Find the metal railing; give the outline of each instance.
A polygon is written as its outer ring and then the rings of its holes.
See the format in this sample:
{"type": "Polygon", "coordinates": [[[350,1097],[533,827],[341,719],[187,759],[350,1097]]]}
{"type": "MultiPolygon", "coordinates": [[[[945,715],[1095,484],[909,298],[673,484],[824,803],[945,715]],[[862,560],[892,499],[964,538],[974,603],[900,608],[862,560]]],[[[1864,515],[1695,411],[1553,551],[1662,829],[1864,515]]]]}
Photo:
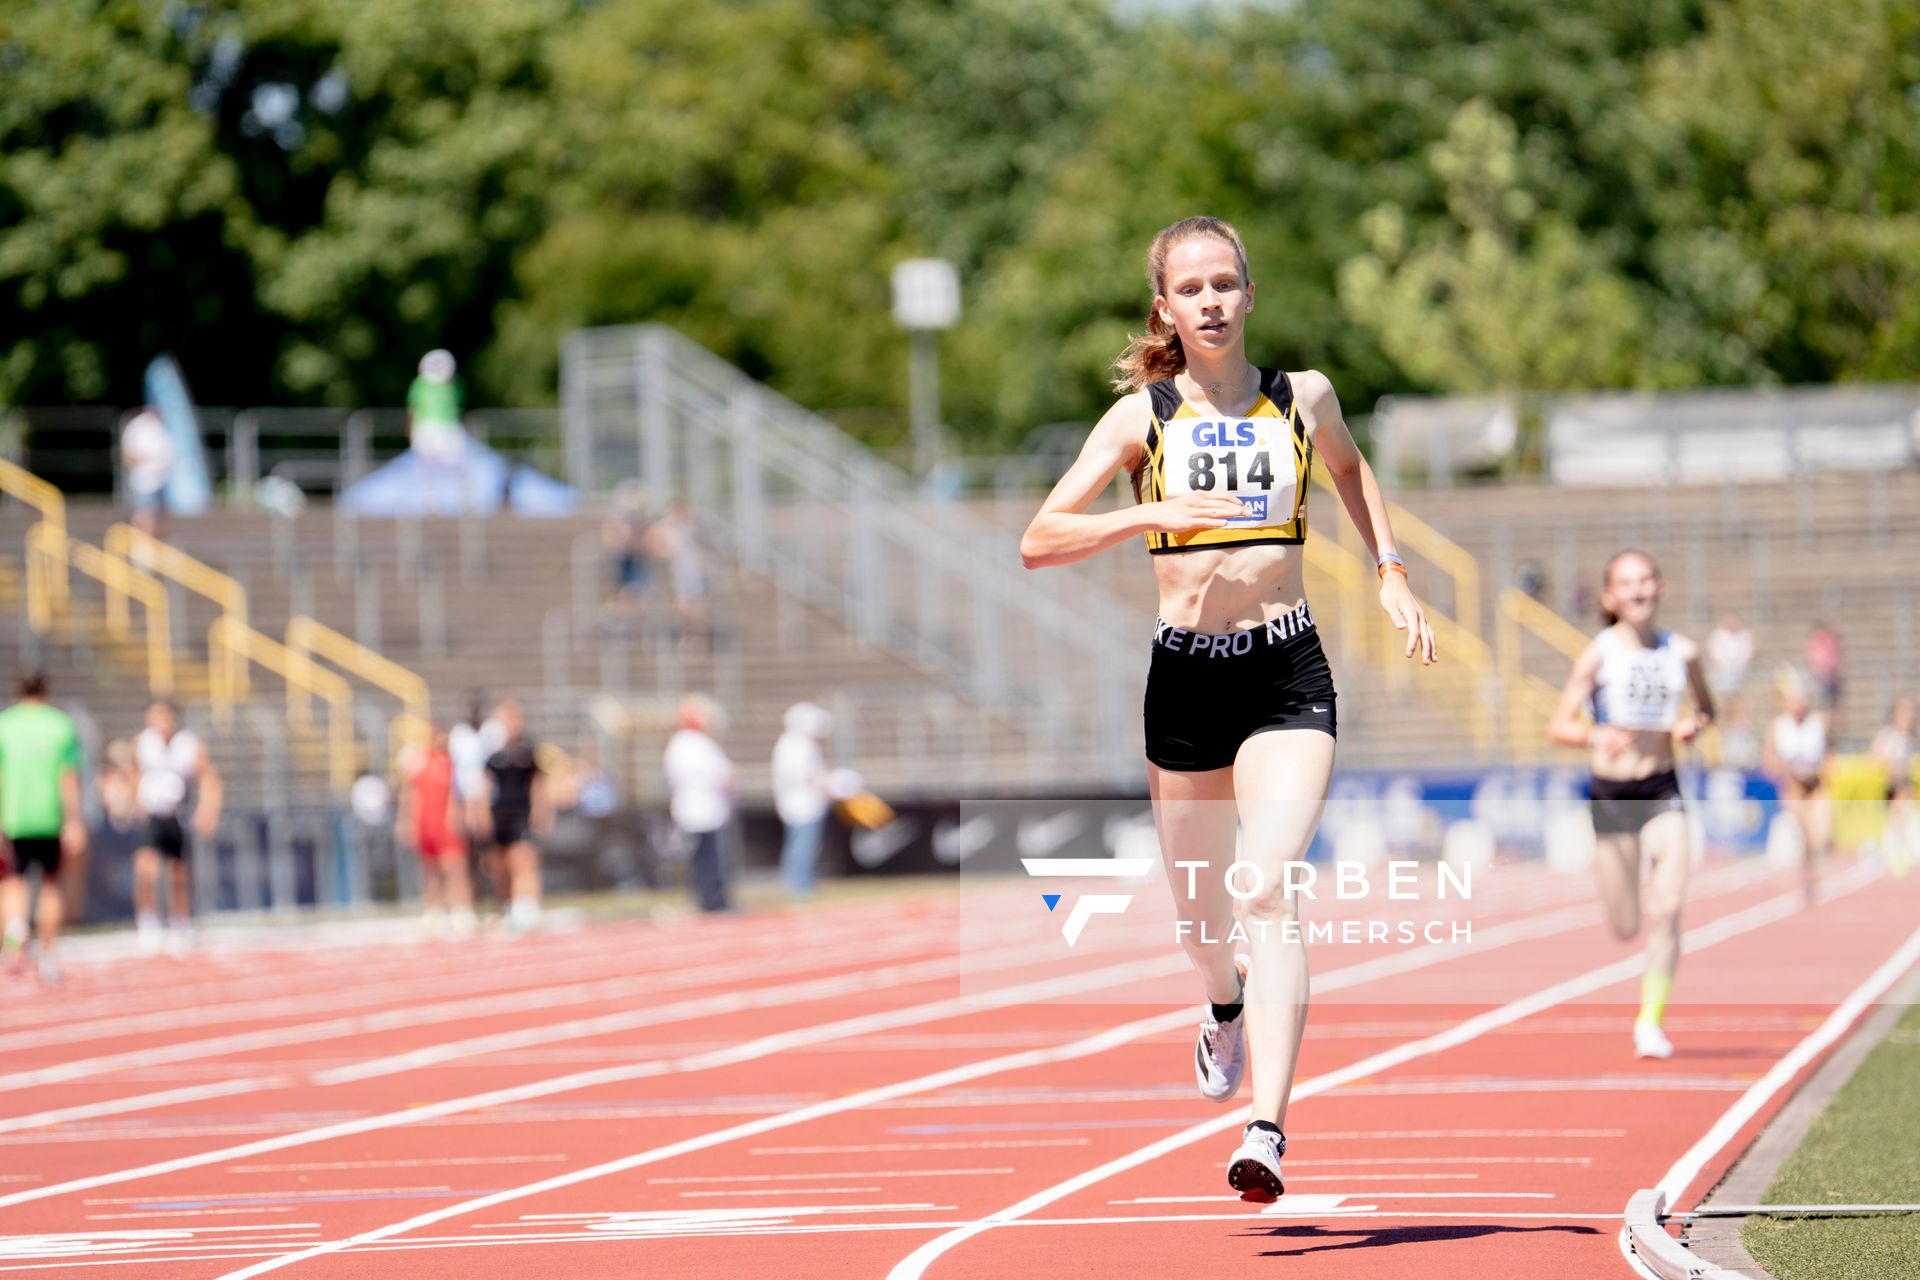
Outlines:
{"type": "Polygon", "coordinates": [[[1559,692],[1555,686],[1525,670],[1525,646],[1528,635],[1538,639],[1573,662],[1583,653],[1590,637],[1560,615],[1516,588],[1503,589],[1496,603],[1496,654],[1507,698],[1511,751],[1517,760],[1538,760],[1549,754],[1545,727],[1557,704],[1559,692]]]}
{"type": "MultiPolygon", "coordinates": [[[[285,630],[285,649],[308,662],[315,654],[400,700],[403,709],[388,722],[389,744],[402,744],[414,741],[430,730],[430,690],[422,676],[304,614],[290,619],[285,630]]],[[[294,681],[287,681],[289,723],[300,729],[311,725],[311,701],[308,689],[294,681]]]]}
{"type": "Polygon", "coordinates": [[[345,678],[228,615],[216,619],[209,630],[209,664],[212,710],[216,723],[226,726],[233,723],[234,711],[244,694],[234,684],[233,673],[243,671],[247,663],[259,665],[310,696],[317,696],[327,703],[328,713],[325,740],[329,783],[340,792],[351,786],[355,775],[356,747],[352,690],[345,678]]]}
{"type": "MultiPolygon", "coordinates": [[[[0,458],[0,490],[38,512],[42,522],[64,539],[67,528],[64,496],[57,487],[10,461],[0,458]]],[[[49,582],[49,599],[53,608],[65,608],[68,587],[67,566],[64,556],[55,567],[49,582]]],[[[35,630],[44,630],[50,618],[41,616],[34,621],[35,630]]]]}
{"type": "Polygon", "coordinates": [[[636,479],[656,507],[686,500],[710,522],[701,528],[754,572],[771,577],[812,606],[837,616],[856,639],[920,667],[955,696],[999,710],[1033,738],[1064,737],[1069,749],[1092,753],[1115,779],[1137,773],[1137,673],[1146,666],[1146,639],[1112,598],[1062,574],[1037,581],[994,552],[994,530],[957,506],[917,492],[907,474],[881,460],[824,420],[780,396],[673,330],[657,326],[575,332],[562,350],[569,481],[589,491],[636,479]],[[1050,722],[1063,710],[1075,723],[1063,736],[1050,722]]]}
{"type": "MultiPolygon", "coordinates": [[[[164,577],[219,606],[224,620],[245,628],[249,622],[247,593],[238,581],[183,551],[128,524],[118,523],[107,529],[104,540],[106,550],[151,573],[164,577]]],[[[229,670],[212,675],[215,681],[223,681],[240,698],[245,698],[250,690],[246,666],[233,655],[228,655],[229,670]]],[[[113,595],[109,593],[109,612],[117,606],[113,595]]]]}
{"type": "Polygon", "coordinates": [[[44,521],[31,526],[26,537],[26,574],[30,624],[44,635],[55,613],[52,585],[68,566],[100,582],[120,605],[117,614],[110,604],[106,612],[109,632],[115,639],[129,639],[131,628],[126,601],[135,597],[142,605],[143,652],[149,690],[156,697],[168,697],[174,692],[174,669],[167,595],[164,586],[120,557],[69,537],[60,529],[44,521]]]}

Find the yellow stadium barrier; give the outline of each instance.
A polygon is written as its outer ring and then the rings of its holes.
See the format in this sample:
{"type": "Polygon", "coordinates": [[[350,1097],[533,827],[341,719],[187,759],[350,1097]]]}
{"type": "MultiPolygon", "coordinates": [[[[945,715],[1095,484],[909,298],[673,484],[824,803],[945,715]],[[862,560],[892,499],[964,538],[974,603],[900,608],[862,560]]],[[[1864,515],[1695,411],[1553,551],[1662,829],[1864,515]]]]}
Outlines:
{"type": "MultiPolygon", "coordinates": [[[[122,523],[109,527],[104,538],[105,549],[148,572],[166,578],[219,606],[225,619],[243,627],[248,625],[248,603],[246,591],[236,580],[179,549],[132,526],[122,523]]],[[[248,692],[247,664],[230,652],[227,659],[233,664],[228,672],[212,677],[216,682],[223,679],[238,699],[244,699],[248,692]]],[[[125,597],[108,592],[108,613],[111,624],[116,609],[125,610],[125,597]]]]}
{"type": "MultiPolygon", "coordinates": [[[[40,523],[46,525],[64,539],[67,531],[64,497],[57,487],[11,462],[0,458],[0,490],[36,510],[41,518],[40,523]]],[[[68,597],[67,562],[63,556],[55,565],[49,565],[50,576],[42,583],[38,597],[30,590],[28,599],[30,628],[43,635],[49,627],[54,612],[65,608],[68,597]]]]}
{"type": "MultiPolygon", "coordinates": [[[[31,526],[26,537],[26,560],[29,601],[39,599],[49,614],[56,565],[62,573],[69,566],[95,579],[122,599],[137,598],[143,607],[142,636],[149,691],[156,697],[170,697],[175,688],[167,596],[163,584],[122,559],[89,544],[69,539],[62,529],[43,521],[31,526]]],[[[124,607],[117,625],[109,615],[109,631],[116,639],[127,639],[132,630],[124,607]]]]}
{"type": "MultiPolygon", "coordinates": [[[[403,710],[390,721],[389,738],[391,748],[423,741],[430,730],[430,691],[424,677],[310,617],[302,615],[290,619],[285,630],[285,648],[307,660],[316,655],[399,699],[403,710]]],[[[306,690],[289,681],[287,688],[289,722],[303,727],[311,722],[311,702],[306,690]]]]}
{"type": "Polygon", "coordinates": [[[352,691],[345,678],[231,617],[224,616],[215,620],[209,632],[211,690],[214,716],[221,723],[231,723],[235,706],[242,694],[233,684],[231,673],[244,669],[246,663],[256,663],[328,704],[326,737],[330,785],[343,792],[352,785],[356,772],[356,749],[354,736],[352,691]]]}

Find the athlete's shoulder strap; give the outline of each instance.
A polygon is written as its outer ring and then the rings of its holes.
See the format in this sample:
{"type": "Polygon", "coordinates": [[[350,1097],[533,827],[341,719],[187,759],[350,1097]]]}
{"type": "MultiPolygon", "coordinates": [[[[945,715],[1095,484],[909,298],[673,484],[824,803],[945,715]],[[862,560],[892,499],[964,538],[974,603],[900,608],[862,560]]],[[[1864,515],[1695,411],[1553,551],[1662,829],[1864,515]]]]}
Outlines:
{"type": "Polygon", "coordinates": [[[1289,375],[1283,369],[1270,369],[1260,368],[1259,372],[1260,378],[1260,391],[1275,407],[1281,416],[1286,417],[1293,408],[1294,394],[1289,375]]]}
{"type": "Polygon", "coordinates": [[[1172,379],[1164,379],[1148,385],[1146,389],[1149,395],[1154,417],[1157,422],[1164,422],[1170,419],[1178,409],[1183,399],[1172,379]]]}

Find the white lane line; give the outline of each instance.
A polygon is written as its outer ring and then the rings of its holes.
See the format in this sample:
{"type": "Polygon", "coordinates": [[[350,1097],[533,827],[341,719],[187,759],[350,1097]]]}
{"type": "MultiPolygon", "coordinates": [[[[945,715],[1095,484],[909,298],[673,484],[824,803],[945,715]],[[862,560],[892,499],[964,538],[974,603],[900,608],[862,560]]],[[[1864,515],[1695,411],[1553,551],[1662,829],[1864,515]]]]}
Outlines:
{"type": "MultiPolygon", "coordinates": [[[[879,1185],[865,1186],[818,1188],[783,1188],[778,1193],[783,1196],[800,1195],[827,1195],[861,1193],[879,1193],[882,1189],[879,1185]]],[[[709,1198],[755,1196],[764,1196],[769,1193],[764,1190],[698,1190],[678,1192],[682,1198],[709,1198]]]]}
{"type": "MultiPolygon", "coordinates": [[[[1471,1017],[1447,1031],[1386,1050],[1296,1085],[1289,1100],[1301,1101],[1422,1057],[1466,1044],[1494,1030],[1589,993],[1636,977],[1644,968],[1643,958],[1635,955],[1550,986],[1492,1011],[1471,1017]]],[[[933,1261],[968,1239],[1154,1159],[1246,1123],[1246,1108],[1235,1108],[1220,1117],[1197,1124],[1040,1191],[976,1223],[949,1231],[918,1247],[890,1271],[887,1280],[918,1280],[933,1261]]],[[[1682,939],[1682,952],[1695,951],[1799,913],[1804,896],[1796,889],[1685,932],[1682,939]]],[[[1863,871],[1844,881],[1838,876],[1832,883],[1837,892],[1849,892],[1872,879],[1872,871],[1863,871]]]]}
{"type": "Polygon", "coordinates": [[[647,1179],[649,1184],[673,1185],[722,1182],[726,1183],[816,1181],[836,1179],[942,1177],[1006,1175],[1017,1171],[1011,1167],[979,1167],[975,1168],[849,1172],[821,1172],[747,1175],[739,1174],[659,1177],[647,1179]]]}
{"type": "MultiPolygon", "coordinates": [[[[604,978],[557,987],[538,987],[506,993],[495,992],[443,1002],[398,1008],[139,1048],[0,1075],[0,1092],[87,1078],[116,1071],[180,1062],[200,1062],[210,1057],[516,1012],[548,1010],[560,1005],[620,1000],[635,996],[658,994],[663,988],[702,987],[754,978],[767,970],[764,960],[688,968],[677,982],[653,973],[604,978]]],[[[354,1075],[349,1067],[333,1073],[340,1080],[359,1079],[417,1066],[400,1055],[381,1067],[382,1059],[358,1066],[366,1074],[354,1075]]],[[[872,957],[871,949],[837,948],[821,967],[859,963],[872,957]]],[[[739,997],[737,993],[708,997],[717,1007],[739,997]]],[[[908,939],[907,950],[925,950],[924,939],[908,939]]],[[[463,1044],[499,1038],[510,1048],[520,1043],[498,1035],[463,1044]]],[[[941,957],[951,970],[955,957],[941,957]]]]}
{"type": "MultiPolygon", "coordinates": [[[[309,1074],[305,1083],[327,1085],[391,1074],[448,1059],[551,1040],[592,1036],[804,1000],[832,998],[855,991],[953,976],[966,962],[963,957],[943,956],[878,970],[866,970],[708,996],[592,1018],[542,1024],[512,1032],[467,1038],[309,1074]]],[[[178,1103],[191,1090],[169,1089],[84,1105],[0,1119],[0,1133],[43,1128],[76,1119],[153,1109],[178,1103]]],[[[530,992],[509,1000],[484,997],[412,1016],[403,1011],[362,1016],[382,1023],[381,1029],[524,1008],[536,1009],[571,1002],[565,988],[550,993],[530,992]]],[[[298,1083],[281,1074],[226,1081],[199,1096],[229,1096],[284,1087],[298,1083]]],[[[658,980],[645,978],[595,980],[593,1000],[659,992],[658,980]]],[[[765,971],[763,963],[730,968],[709,965],[701,982],[750,977],[765,971]]],[[[1025,963],[1033,953],[1010,948],[973,966],[979,970],[1025,963]]],[[[283,1030],[304,1040],[345,1034],[335,1024],[346,1020],[283,1030]],[[308,1035],[317,1027],[325,1027],[324,1034],[308,1035]]],[[[247,1035],[269,1038],[280,1033],[269,1031],[247,1035]]],[[[114,1056],[137,1059],[146,1051],[114,1056]]]]}
{"type": "Polygon", "coordinates": [[[40,1128],[76,1121],[250,1092],[293,1084],[291,1076],[257,1077],[167,1090],[54,1109],[23,1116],[0,1118],[0,1133],[40,1128]]]}
{"type": "Polygon", "coordinates": [[[929,1142],[796,1146],[750,1147],[749,1154],[754,1156],[889,1153],[946,1150],[979,1150],[1021,1148],[1041,1148],[1090,1145],[1090,1138],[1072,1138],[929,1142]]]}
{"type": "MultiPolygon", "coordinates": [[[[590,1231],[573,1234],[547,1233],[492,1237],[439,1237],[377,1244],[355,1252],[404,1254],[434,1250],[594,1243],[617,1244],[631,1249],[639,1240],[937,1230],[966,1225],[950,1219],[919,1222],[810,1224],[784,1227],[752,1227],[635,1233],[590,1231]]],[[[1468,1218],[1483,1222],[1572,1221],[1618,1221],[1618,1212],[1541,1212],[1482,1209],[1382,1211],[1370,1205],[1326,1211],[1325,1216],[1396,1221],[1450,1220],[1468,1218]]],[[[261,1248],[236,1244],[219,1253],[196,1251],[194,1246],[149,1249],[138,1257],[67,1262],[37,1262],[25,1267],[0,1265],[0,1272],[31,1271],[43,1273],[55,1267],[88,1267],[125,1264],[150,1265],[162,1261],[236,1261],[263,1256],[261,1248]]],[[[1025,1220],[1000,1225],[1017,1228],[1102,1227],[1198,1222],[1253,1222],[1269,1215],[1242,1213],[1195,1213],[1025,1220]]],[[[215,1248],[210,1241],[198,1250],[215,1248]]]]}
{"type": "Polygon", "coordinates": [[[1626,1137],[1629,1131],[1623,1129],[1548,1129],[1530,1128],[1508,1129],[1460,1129],[1328,1131],[1302,1131],[1303,1139],[1310,1138],[1313,1142],[1336,1141],[1379,1141],[1395,1142],[1430,1139],[1451,1141],[1468,1140],[1530,1138],[1608,1139],[1626,1137]]]}
{"type": "Polygon", "coordinates": [[[1183,954],[1102,967],[1088,972],[1019,983],[1008,987],[812,1025],[759,1038],[723,1050],[681,1058],[656,1059],[560,1076],[293,1132],[251,1142],[1,1195],[0,1208],[286,1149],[552,1095],[683,1071],[693,1071],[760,1059],[801,1045],[1077,994],[1181,972],[1188,967],[1183,954]]]}
{"type": "MultiPolygon", "coordinates": [[[[109,1107],[103,1111],[98,1111],[98,1115],[110,1115],[114,1113],[127,1113],[170,1103],[176,1090],[162,1090],[156,1094],[142,1094],[107,1103],[91,1103],[100,1107],[109,1107]]],[[[378,1073],[426,1065],[423,1058],[406,1055],[391,1056],[336,1070],[341,1074],[328,1077],[325,1082],[339,1082],[343,1079],[366,1079],[348,1074],[362,1067],[371,1067],[377,1063],[385,1063],[378,1073]],[[396,1059],[407,1059],[404,1064],[396,1059]]],[[[61,1123],[61,1119],[72,1119],[65,1114],[70,1109],[62,1109],[56,1113],[35,1113],[12,1118],[0,1124],[0,1134],[25,1128],[40,1128],[61,1123]]],[[[1587,923],[1592,911],[1591,906],[1575,906],[1536,921],[1532,927],[1549,931],[1582,923],[1587,923]]],[[[1495,925],[1469,948],[1461,948],[1461,954],[1467,954],[1501,945],[1520,936],[1535,936],[1531,935],[1514,935],[1510,932],[1527,921],[1510,921],[1501,925],[1495,925]]],[[[277,1087],[281,1080],[255,1080],[252,1085],[241,1082],[230,1082],[230,1092],[247,1092],[277,1087]]],[[[473,1039],[454,1043],[464,1047],[461,1051],[470,1054],[485,1052],[495,1047],[492,1036],[484,1036],[483,1040],[489,1044],[476,1044],[473,1039]]],[[[1716,878],[1715,885],[1725,885],[1730,890],[1745,886],[1745,875],[1735,875],[1730,870],[1716,878]]],[[[693,1009],[695,1017],[709,1013],[714,1009],[714,1004],[696,999],[689,1002],[682,1002],[682,1007],[693,1009]]],[[[1030,934],[1019,929],[1007,929],[995,935],[995,940],[1014,940],[1030,934]]],[[[649,1009],[631,1016],[646,1019],[660,1019],[660,1009],[649,1009]]],[[[1051,946],[1052,934],[1029,940],[1029,945],[1051,946]]],[[[1006,953],[1007,958],[1020,958],[1026,954],[1017,946],[1008,946],[1006,953]]],[[[990,965],[980,960],[973,960],[972,965],[977,969],[988,967],[1001,967],[997,963],[990,965]]],[[[1397,960],[1396,956],[1385,956],[1378,961],[1368,961],[1374,964],[1384,960],[1389,966],[1397,960]]],[[[748,961],[752,973],[760,972],[760,961],[748,961]]],[[[708,977],[720,977],[720,971],[708,970],[708,977]]],[[[531,1032],[510,1032],[523,1037],[531,1032]]],[[[871,961],[874,957],[869,951],[864,958],[871,961]]],[[[816,955],[816,964],[827,959],[816,955]]],[[[81,1140],[85,1134],[75,1134],[75,1140],[81,1140]]],[[[5,1200],[0,1198],[0,1207],[4,1207],[5,1200]]],[[[599,979],[603,984],[613,979],[599,979]]],[[[228,1130],[228,1132],[247,1132],[243,1130],[228,1130]]],[[[899,976],[888,981],[900,981],[899,976]]],[[[810,981],[824,981],[824,979],[810,979],[810,981]]],[[[922,963],[935,963],[935,961],[922,961],[922,963]]],[[[129,1134],[129,1136],[142,1136],[142,1134],[129,1134]]],[[[793,997],[789,991],[789,1001],[793,997]]]]}
{"type": "MultiPolygon", "coordinates": [[[[1191,1010],[1181,1009],[1126,1023],[1086,1038],[1054,1047],[1018,1052],[863,1091],[737,1125],[430,1212],[336,1242],[284,1255],[232,1273],[222,1280],[240,1280],[316,1256],[386,1239],[430,1224],[722,1144],[910,1094],[921,1093],[989,1075],[1093,1055],[1192,1021],[1191,1010]]],[[[1335,970],[1317,980],[1316,989],[1327,992],[1413,971],[1525,939],[1556,935],[1593,920],[1590,904],[1527,920],[1514,921],[1482,931],[1472,944],[1458,947],[1431,945],[1383,956],[1335,970]]],[[[1608,970],[1631,975],[1639,958],[1619,962],[1608,970]]],[[[1792,894],[1773,901],[1798,900],[1792,894]]]]}
{"type": "Polygon", "coordinates": [[[1681,1156],[1658,1182],[1657,1189],[1665,1194],[1669,1210],[1676,1208],[1682,1195],[1704,1167],[1772,1097],[1795,1078],[1803,1068],[1844,1034],[1866,1009],[1920,961],[1920,930],[1916,930],[1889,958],[1860,983],[1817,1029],[1800,1041],[1734,1103],[1693,1146],[1681,1156]]]}
{"type": "Polygon", "coordinates": [[[517,1155],[314,1162],[244,1165],[229,1166],[225,1173],[257,1173],[356,1170],[456,1166],[485,1166],[561,1162],[568,1158],[563,1154],[517,1155]]]}

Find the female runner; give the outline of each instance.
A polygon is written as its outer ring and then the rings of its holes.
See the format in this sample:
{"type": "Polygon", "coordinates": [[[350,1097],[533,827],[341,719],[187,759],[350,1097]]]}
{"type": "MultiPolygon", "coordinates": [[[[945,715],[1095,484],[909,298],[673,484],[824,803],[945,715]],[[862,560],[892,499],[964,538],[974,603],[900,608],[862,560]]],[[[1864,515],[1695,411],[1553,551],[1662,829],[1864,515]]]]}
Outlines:
{"type": "Polygon", "coordinates": [[[1159,231],[1148,252],[1147,273],[1153,293],[1148,330],[1115,362],[1122,398],[1103,416],[1024,534],[1020,551],[1028,568],[1075,562],[1142,534],[1153,560],[1160,600],[1144,703],[1149,792],[1185,944],[1207,998],[1194,1064],[1201,1093],[1222,1103],[1234,1095],[1246,1070],[1251,1042],[1253,1116],[1229,1165],[1228,1182],[1251,1201],[1283,1194],[1284,1117],[1304,1024],[1309,984],[1294,902],[1281,890],[1283,863],[1304,858],[1325,801],[1334,760],[1336,689],[1304,596],[1302,558],[1310,468],[1317,454],[1332,475],[1345,508],[1380,567],[1382,606],[1424,666],[1435,660],[1432,632],[1408,585],[1375,477],[1351,439],[1329,380],[1318,372],[1254,368],[1246,359],[1244,325],[1255,294],[1242,241],[1229,223],[1192,217],[1159,231]],[[1236,822],[1243,842],[1237,857],[1262,869],[1264,888],[1241,906],[1250,955],[1243,963],[1226,944],[1235,916],[1224,873],[1234,859],[1236,822]],[[1084,511],[1122,468],[1130,474],[1138,505],[1094,515],[1084,511]],[[1209,864],[1190,880],[1175,862],[1209,864]]]}
{"type": "Polygon", "coordinates": [[[1649,927],[1640,1009],[1632,1033],[1637,1057],[1668,1059],[1674,1050],[1661,1025],[1679,955],[1681,908],[1692,855],[1690,833],[1675,769],[1675,743],[1691,742],[1711,721],[1713,709],[1697,646],[1685,637],[1657,629],[1654,616],[1665,586],[1651,557],[1637,551],[1623,551],[1607,561],[1600,597],[1606,626],[1577,658],[1548,728],[1549,740],[1559,745],[1591,748],[1591,802],[1596,841],[1596,875],[1610,925],[1623,941],[1637,935],[1643,914],[1640,889],[1643,854],[1651,869],[1645,911],[1649,927]],[[1696,711],[1683,716],[1682,704],[1690,689],[1696,711]],[[1594,723],[1586,723],[1582,711],[1591,705],[1594,723]]]}
{"type": "Polygon", "coordinates": [[[1880,761],[1887,773],[1886,790],[1887,808],[1882,842],[1885,862],[1896,877],[1904,875],[1909,866],[1915,744],[1915,709],[1912,699],[1902,698],[1893,703],[1886,722],[1871,741],[1870,754],[1880,761]]]}
{"type": "Polygon", "coordinates": [[[1832,832],[1832,812],[1826,777],[1830,745],[1825,717],[1813,707],[1806,678],[1789,666],[1781,670],[1777,681],[1783,708],[1765,739],[1765,769],[1778,785],[1782,807],[1798,827],[1802,842],[1802,876],[1804,897],[1810,906],[1816,899],[1819,864],[1827,854],[1832,832]]]}

